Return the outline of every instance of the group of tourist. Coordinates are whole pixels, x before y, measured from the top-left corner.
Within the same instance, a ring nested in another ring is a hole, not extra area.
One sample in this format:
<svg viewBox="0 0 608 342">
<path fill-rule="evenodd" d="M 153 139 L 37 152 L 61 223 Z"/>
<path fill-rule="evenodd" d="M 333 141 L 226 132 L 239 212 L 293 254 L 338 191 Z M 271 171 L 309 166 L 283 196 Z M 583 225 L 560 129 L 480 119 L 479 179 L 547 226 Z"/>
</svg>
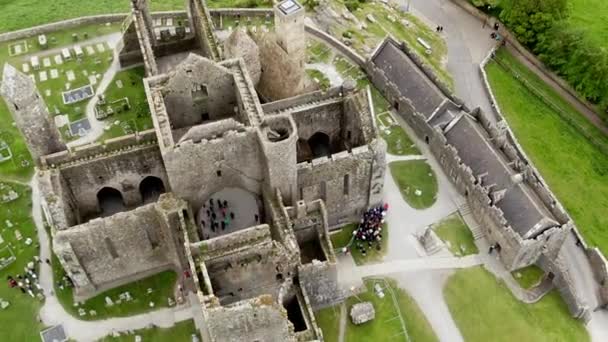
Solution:
<svg viewBox="0 0 608 342">
<path fill-rule="evenodd" d="M 357 228 L 353 232 L 353 238 L 350 245 L 356 247 L 363 256 L 366 256 L 368 250 L 374 248 L 377 250 L 381 250 L 382 233 L 383 226 L 388 208 L 388 203 L 383 204 L 385 205 L 372 208 L 365 212 Z"/>
<path fill-rule="evenodd" d="M 35 263 L 41 263 L 41 260 L 35 255 L 35 262 L 30 262 L 24 269 L 24 274 L 17 274 L 14 278 L 11 274 L 7 276 L 8 286 L 11 288 L 17 288 L 24 294 L 28 294 L 33 298 L 37 296 L 42 297 L 43 295 L 43 289 L 40 284 L 35 268 Z M 47 259 L 47 262 L 50 263 L 50 260 Z"/>
<path fill-rule="evenodd" d="M 207 226 L 213 233 L 220 230 L 223 231 L 230 227 L 231 222 L 235 219 L 235 213 L 229 209 L 229 204 L 226 200 L 216 199 L 210 198 L 208 205 L 203 204 L 203 209 L 206 209 L 206 219 L 202 218 L 200 223 L 203 230 L 203 232 Z M 203 234 L 205 239 L 210 237 Z"/>
</svg>

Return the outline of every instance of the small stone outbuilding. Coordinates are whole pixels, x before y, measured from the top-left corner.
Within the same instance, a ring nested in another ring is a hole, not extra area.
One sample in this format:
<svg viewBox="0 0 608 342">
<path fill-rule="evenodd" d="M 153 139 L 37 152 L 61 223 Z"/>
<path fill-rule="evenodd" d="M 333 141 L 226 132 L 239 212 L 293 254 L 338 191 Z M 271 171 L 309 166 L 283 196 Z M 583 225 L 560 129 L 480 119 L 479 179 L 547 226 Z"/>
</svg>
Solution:
<svg viewBox="0 0 608 342">
<path fill-rule="evenodd" d="M 375 311 L 372 302 L 361 302 L 363 303 L 358 303 L 352 306 L 350 312 L 351 321 L 356 325 L 362 324 L 372 320 L 375 318 Z"/>
</svg>

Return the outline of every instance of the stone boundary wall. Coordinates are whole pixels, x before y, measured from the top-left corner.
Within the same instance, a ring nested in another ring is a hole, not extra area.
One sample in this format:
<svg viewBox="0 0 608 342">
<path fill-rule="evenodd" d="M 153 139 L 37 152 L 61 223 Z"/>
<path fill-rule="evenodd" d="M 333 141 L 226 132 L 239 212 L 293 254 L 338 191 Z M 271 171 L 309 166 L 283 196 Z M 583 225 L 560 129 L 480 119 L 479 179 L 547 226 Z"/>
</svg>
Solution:
<svg viewBox="0 0 608 342">
<path fill-rule="evenodd" d="M 114 14 L 105 14 L 79 17 L 42 25 L 20 30 L 8 32 L 0 34 L 0 43 L 18 39 L 21 39 L 38 35 L 50 33 L 55 31 L 68 29 L 80 26 L 98 24 L 122 22 L 131 13 L 116 13 Z M 161 12 L 154 12 L 152 17 L 181 17 L 187 13 L 183 11 L 165 11 Z"/>
<path fill-rule="evenodd" d="M 313 36 L 314 36 L 327 43 L 334 48 L 361 67 L 365 66 L 365 59 L 353 50 L 349 48 L 337 39 L 325 32 L 311 25 L 307 24 L 305 26 L 305 31 Z"/>
<path fill-rule="evenodd" d="M 449 0 L 475 17 L 489 25 L 492 22 L 500 22 L 499 32 L 510 45 L 540 70 L 542 74 L 549 78 L 560 86 L 565 91 L 578 100 L 578 102 L 590 110 L 596 113 L 597 109 L 593 105 L 579 95 L 568 83 L 546 67 L 536 56 L 526 49 L 506 27 L 502 22 L 478 9 L 466 0 Z"/>
<path fill-rule="evenodd" d="M 216 8 L 214 9 L 209 9 L 211 16 L 216 16 L 220 15 L 233 16 L 241 15 L 248 16 L 268 16 L 266 15 L 274 16 L 274 10 L 271 8 Z"/>
<path fill-rule="evenodd" d="M 585 252 L 596 280 L 602 289 L 599 299 L 601 305 L 608 305 L 608 275 L 608 263 L 605 257 L 598 248 L 590 248 L 570 216 L 563 208 L 563 206 L 551 190 L 542 176 L 537 170 L 533 163 L 527 156 L 519 143 L 510 127 L 507 123 L 491 88 L 485 68 L 497 48 L 493 48 L 490 52 L 484 59 L 480 65 L 480 73 L 483 80 L 485 91 L 491 99 L 492 106 L 494 110 L 494 114 L 497 120 L 504 123 L 503 127 L 507 130 L 509 141 L 517 148 L 517 153 L 521 155 L 521 159 L 525 161 L 530 167 L 534 175 L 539 181 L 543 187 L 542 189 L 546 194 L 546 196 L 540 196 L 542 200 L 546 203 L 547 200 L 555 202 L 562 213 L 560 214 L 568 219 L 572 228 L 571 230 L 575 237 L 578 243 Z M 602 293 L 606 293 L 603 297 Z"/>
</svg>

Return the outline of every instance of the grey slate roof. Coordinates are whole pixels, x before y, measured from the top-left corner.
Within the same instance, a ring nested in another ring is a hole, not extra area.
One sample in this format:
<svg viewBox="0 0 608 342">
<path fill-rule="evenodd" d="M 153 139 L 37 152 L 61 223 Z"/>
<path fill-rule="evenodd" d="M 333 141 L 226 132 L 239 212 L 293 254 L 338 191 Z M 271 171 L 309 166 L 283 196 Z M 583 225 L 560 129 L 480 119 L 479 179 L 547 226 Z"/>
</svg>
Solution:
<svg viewBox="0 0 608 342">
<path fill-rule="evenodd" d="M 488 138 L 474 119 L 465 114 L 452 126 L 444 133 L 449 143 L 456 148 L 462 161 L 470 167 L 475 176 L 483 175 L 482 184 L 488 186 L 495 184 L 492 190 L 496 191 L 506 189 L 504 196 L 495 205 L 502 210 L 505 218 L 514 230 L 522 236 L 542 228 L 548 228 L 553 220 L 551 215 L 542 204 L 538 203 L 536 196 L 524 183 L 515 182 L 513 177 L 517 174 L 508 164 L 504 156 L 490 142 Z"/>
<path fill-rule="evenodd" d="M 62 325 L 57 325 L 46 329 L 39 333 L 43 342 L 62 342 L 67 341 L 67 337 L 64 330 Z"/>
<path fill-rule="evenodd" d="M 428 118 L 441 103 L 446 98 L 441 92 L 415 64 L 400 49 L 394 42 L 388 40 L 380 49 L 373 59 L 376 66 L 383 70 L 387 78 L 398 87 L 402 95 L 411 100 L 416 110 Z"/>
</svg>

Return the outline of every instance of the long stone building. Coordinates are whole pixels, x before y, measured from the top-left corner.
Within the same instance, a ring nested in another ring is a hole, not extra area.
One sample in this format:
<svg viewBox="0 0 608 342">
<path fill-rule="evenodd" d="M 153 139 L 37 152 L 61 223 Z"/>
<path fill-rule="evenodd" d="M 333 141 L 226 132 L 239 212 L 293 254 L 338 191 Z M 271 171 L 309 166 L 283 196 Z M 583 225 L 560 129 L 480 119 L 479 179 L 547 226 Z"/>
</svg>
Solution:
<svg viewBox="0 0 608 342">
<path fill-rule="evenodd" d="M 326 91 L 307 91 L 299 76 L 281 83 L 281 87 L 262 86 L 270 80 L 263 69 L 257 85 L 247 67 L 263 65 L 264 51 L 270 45 L 268 54 L 284 61 L 279 64 L 301 66 L 304 50 L 303 8 L 296 1 L 288 0 L 275 6 L 277 24 L 284 29 L 255 41 L 237 31 L 230 41 L 260 48 L 258 64 L 251 52 L 222 59 L 224 52 L 215 40 L 204 1 L 188 0 L 188 14 L 179 31 L 156 30 L 146 0 L 133 0 L 131 17 L 126 21 L 119 57 L 124 66 L 143 61 L 147 75 L 144 84 L 154 125 L 152 130 L 71 149 L 60 143 L 57 133 L 42 101 L 30 102 L 37 108 L 17 121 L 36 160 L 44 214 L 52 230 L 53 250 L 73 283 L 75 299 L 83 300 L 109 289 L 167 270 L 174 270 L 185 284 L 198 328 L 206 341 L 277 341 L 302 341 L 323 339 L 311 311 L 343 300 L 349 291 L 338 286 L 336 260 L 328 234 L 329 227 L 357 220 L 364 211 L 382 202 L 386 144 L 377 134 L 369 90 L 356 90 L 353 81 Z M 10 66 L 4 74 L 3 94 L 9 103 L 15 103 L 14 116 L 20 115 L 23 94 L 28 98 L 39 99 L 34 82 Z M 225 200 L 234 216 L 227 227 L 213 227 L 208 211 Z M 27 130 L 33 124 L 44 127 L 43 133 Z M 259 89 L 266 91 L 263 104 L 259 101 Z"/>
<path fill-rule="evenodd" d="M 494 123 L 479 109 L 469 111 L 463 103 L 452 94 L 405 44 L 387 37 L 377 48 L 366 63 L 365 68 L 373 83 L 388 99 L 399 114 L 426 144 L 456 188 L 465 198 L 490 245 L 494 247 L 505 267 L 511 271 L 535 264 L 543 268 L 562 295 L 574 317 L 586 317 L 587 309 L 574 290 L 572 280 L 562 261 L 561 247 L 572 228 L 572 223 L 565 211 L 558 203 L 540 180 L 537 172 L 527 161 L 507 132 L 506 127 Z"/>
</svg>

